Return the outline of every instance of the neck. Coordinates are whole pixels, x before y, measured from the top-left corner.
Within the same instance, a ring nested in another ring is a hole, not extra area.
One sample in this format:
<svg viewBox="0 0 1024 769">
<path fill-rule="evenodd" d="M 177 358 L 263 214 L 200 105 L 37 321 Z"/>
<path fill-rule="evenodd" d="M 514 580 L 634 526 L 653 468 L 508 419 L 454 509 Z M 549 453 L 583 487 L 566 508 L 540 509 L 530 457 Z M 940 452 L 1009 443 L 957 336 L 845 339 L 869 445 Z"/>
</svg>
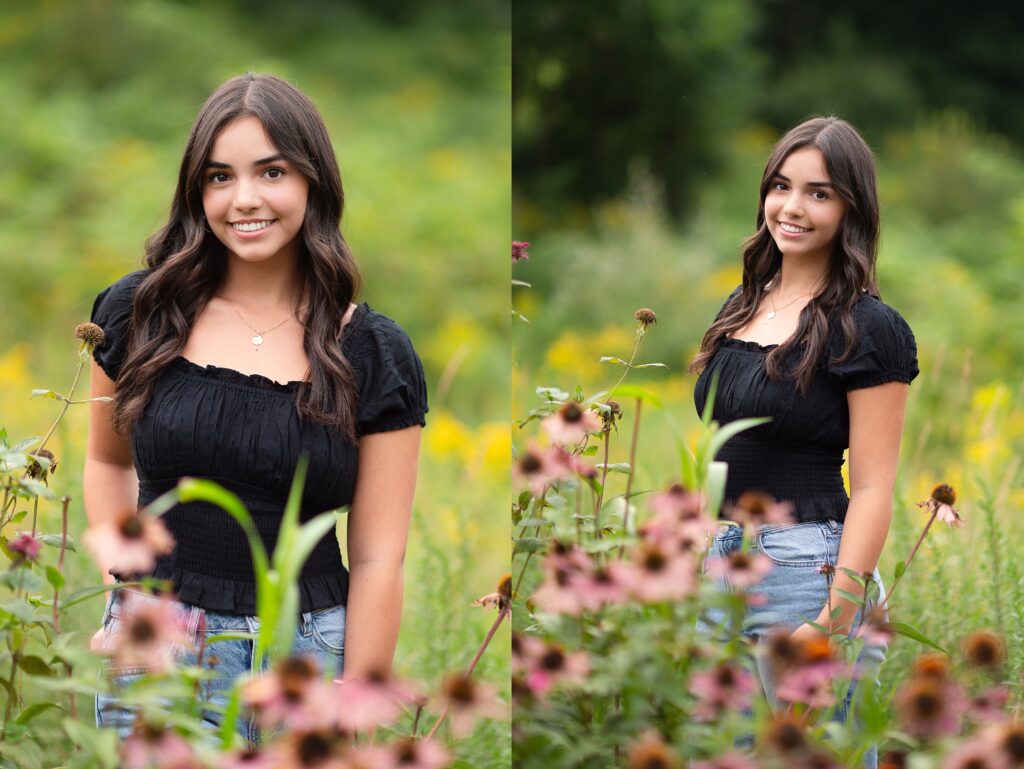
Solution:
<svg viewBox="0 0 1024 769">
<path fill-rule="evenodd" d="M 784 256 L 779 272 L 771 282 L 772 290 L 777 297 L 789 297 L 815 293 L 824 285 L 828 266 L 820 260 L 808 260 L 800 261 Z"/>
<path fill-rule="evenodd" d="M 259 313 L 278 311 L 293 312 L 303 304 L 303 283 L 295 260 L 288 261 L 275 259 L 257 263 L 243 261 L 229 254 L 227 272 L 217 294 L 233 303 Z"/>
</svg>

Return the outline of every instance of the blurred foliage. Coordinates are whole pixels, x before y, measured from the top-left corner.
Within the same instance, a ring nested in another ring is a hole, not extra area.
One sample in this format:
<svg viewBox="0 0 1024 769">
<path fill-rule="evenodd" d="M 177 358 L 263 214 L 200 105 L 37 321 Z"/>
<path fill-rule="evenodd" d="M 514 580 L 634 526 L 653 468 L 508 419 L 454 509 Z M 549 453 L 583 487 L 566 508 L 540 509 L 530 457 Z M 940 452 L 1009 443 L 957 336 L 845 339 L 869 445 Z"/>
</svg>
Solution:
<svg viewBox="0 0 1024 769">
<path fill-rule="evenodd" d="M 1024 144 L 1024 107 L 1017 95 L 1024 76 L 1024 6 L 990 3 L 937 8 L 926 0 L 891 3 L 880 0 L 843 4 L 811 4 L 790 0 L 672 0 L 603 0 L 593 3 L 544 3 L 527 1 L 514 3 L 513 100 L 514 177 L 518 200 L 538 205 L 556 221 L 563 217 L 587 221 L 588 206 L 615 198 L 629 187 L 632 170 L 648 171 L 662 189 L 667 210 L 674 219 L 687 219 L 708 175 L 721 172 L 733 134 L 750 124 L 763 124 L 780 133 L 812 114 L 837 114 L 857 124 L 871 145 L 877 147 L 891 130 L 911 130 L 922 115 L 952 109 L 970 114 L 983 130 L 1005 136 L 1019 148 Z"/>
</svg>

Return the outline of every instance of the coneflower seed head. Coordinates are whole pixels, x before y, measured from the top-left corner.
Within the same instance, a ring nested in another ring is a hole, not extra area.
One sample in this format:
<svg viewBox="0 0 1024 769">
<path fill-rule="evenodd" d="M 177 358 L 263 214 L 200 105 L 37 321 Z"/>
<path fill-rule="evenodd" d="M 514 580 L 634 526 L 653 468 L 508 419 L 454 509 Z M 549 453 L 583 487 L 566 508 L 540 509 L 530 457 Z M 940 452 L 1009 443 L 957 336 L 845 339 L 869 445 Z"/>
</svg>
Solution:
<svg viewBox="0 0 1024 769">
<path fill-rule="evenodd" d="M 956 494 L 954 489 L 948 484 L 938 484 L 933 490 L 931 494 L 932 499 L 940 503 L 952 506 L 956 500 Z"/>
</svg>

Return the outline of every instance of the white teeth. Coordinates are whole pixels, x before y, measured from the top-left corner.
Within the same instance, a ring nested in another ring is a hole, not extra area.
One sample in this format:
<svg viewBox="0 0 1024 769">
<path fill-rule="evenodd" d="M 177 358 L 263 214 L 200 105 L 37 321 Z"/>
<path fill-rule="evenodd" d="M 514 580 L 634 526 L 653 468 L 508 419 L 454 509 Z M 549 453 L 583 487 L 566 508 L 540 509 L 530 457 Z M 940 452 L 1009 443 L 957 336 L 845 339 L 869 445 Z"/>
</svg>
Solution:
<svg viewBox="0 0 1024 769">
<path fill-rule="evenodd" d="M 799 227 L 785 223 L 780 223 L 780 229 L 786 232 L 795 233 L 801 233 L 809 231 L 809 228 L 805 228 Z"/>
<path fill-rule="evenodd" d="M 268 220 L 264 220 L 266 221 L 243 223 L 236 223 L 233 225 L 235 229 L 244 232 L 252 232 L 264 229 L 272 223 Z"/>
</svg>

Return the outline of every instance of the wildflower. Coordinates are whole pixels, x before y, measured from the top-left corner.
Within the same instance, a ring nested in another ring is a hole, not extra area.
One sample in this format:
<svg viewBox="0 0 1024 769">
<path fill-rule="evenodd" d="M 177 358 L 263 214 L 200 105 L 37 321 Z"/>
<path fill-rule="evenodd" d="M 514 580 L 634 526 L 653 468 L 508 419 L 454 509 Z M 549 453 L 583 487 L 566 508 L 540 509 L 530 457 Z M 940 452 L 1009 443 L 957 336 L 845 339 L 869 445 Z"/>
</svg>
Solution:
<svg viewBox="0 0 1024 769">
<path fill-rule="evenodd" d="M 911 672 L 912 676 L 920 678 L 931 678 L 940 681 L 947 681 L 949 676 L 949 665 L 947 657 L 938 653 L 931 652 L 919 655 L 914 661 Z"/>
<path fill-rule="evenodd" d="M 651 732 L 647 732 L 636 742 L 631 745 L 628 750 L 628 761 L 627 766 L 631 769 L 674 769 L 680 765 L 677 756 L 658 734 Z"/>
<path fill-rule="evenodd" d="M 190 769 L 200 766 L 194 751 L 184 738 L 171 729 L 149 723 L 140 719 L 136 721 L 132 732 L 120 746 L 121 766 L 125 769 Z"/>
<path fill-rule="evenodd" d="M 650 505 L 656 514 L 641 527 L 640 532 L 646 537 L 659 538 L 665 536 L 675 537 L 681 548 L 688 550 L 703 549 L 706 545 L 708 536 L 714 531 L 718 524 L 707 516 L 703 506 L 703 499 L 701 495 L 690 491 L 682 484 L 676 483 L 650 497 Z"/>
<path fill-rule="evenodd" d="M 1024 724 L 1014 722 L 998 727 L 993 733 L 994 741 L 1002 757 L 1013 767 L 1024 766 Z"/>
<path fill-rule="evenodd" d="M 895 699 L 905 731 L 912 735 L 922 737 L 937 737 L 959 733 L 960 728 L 960 718 L 966 709 L 966 703 L 961 692 L 953 683 L 930 676 L 919 676 L 910 679 L 898 691 Z"/>
<path fill-rule="evenodd" d="M 458 673 L 447 676 L 442 683 L 441 692 L 441 702 L 451 722 L 453 733 L 457 736 L 467 736 L 472 730 L 473 725 L 478 718 L 500 718 L 505 712 L 505 708 L 496 700 L 497 690 L 495 686 L 475 681 L 470 677 Z"/>
<path fill-rule="evenodd" d="M 34 561 L 38 556 L 41 549 L 41 545 L 40 541 L 27 532 L 19 532 L 13 541 L 9 542 L 8 546 L 10 550 L 21 555 L 21 560 Z"/>
<path fill-rule="evenodd" d="M 474 605 L 487 606 L 492 606 L 499 609 L 500 612 L 507 611 L 511 604 L 512 594 L 512 573 L 507 573 L 501 577 L 498 583 L 496 592 L 490 593 L 483 596 L 474 601 Z"/>
<path fill-rule="evenodd" d="M 276 769 L 279 765 L 279 758 L 273 749 L 261 749 L 257 747 L 249 747 L 222 754 L 217 758 L 216 769 Z"/>
<path fill-rule="evenodd" d="M 857 632 L 857 636 L 865 639 L 865 643 L 871 645 L 888 645 L 895 636 L 895 630 L 888 620 L 888 614 L 882 606 L 873 606 L 863 617 L 863 621 Z"/>
<path fill-rule="evenodd" d="M 391 761 L 383 769 L 443 769 L 451 764 L 451 757 L 445 749 L 433 740 L 427 739 L 418 741 L 411 738 L 404 738 L 388 746 L 387 754 Z"/>
<path fill-rule="evenodd" d="M 906 769 L 908 762 L 907 752 L 901 751 L 888 751 L 880 757 L 879 764 L 879 769 Z"/>
<path fill-rule="evenodd" d="M 160 519 L 124 508 L 111 519 L 96 524 L 84 532 L 83 541 L 99 564 L 106 566 L 112 573 L 127 575 L 152 572 L 157 555 L 170 553 L 174 546 L 174 540 Z"/>
<path fill-rule="evenodd" d="M 803 725 L 794 715 L 786 714 L 778 714 L 773 716 L 764 729 L 762 736 L 762 741 L 777 752 L 786 755 L 790 755 L 802 752 L 809 748 Z"/>
<path fill-rule="evenodd" d="M 953 488 L 947 484 L 940 484 L 934 488 L 929 499 L 919 502 L 917 506 L 924 508 L 935 517 L 952 527 L 963 528 L 964 523 L 958 512 L 953 506 L 956 500 L 956 494 Z"/>
<path fill-rule="evenodd" d="M 512 262 L 514 263 L 523 260 L 529 260 L 529 255 L 526 249 L 530 247 L 530 242 L 524 241 L 512 241 Z"/>
<path fill-rule="evenodd" d="M 995 686 L 981 692 L 970 699 L 968 707 L 968 715 L 975 722 L 981 724 L 992 724 L 1005 722 L 1010 718 L 1004 708 L 1009 697 L 1009 689 L 1005 686 Z"/>
<path fill-rule="evenodd" d="M 599 419 L 594 412 L 583 407 L 575 401 L 567 401 L 557 412 L 548 416 L 542 422 L 542 426 L 548 433 L 553 443 L 568 446 L 575 446 L 589 433 L 599 431 L 601 427 Z"/>
<path fill-rule="evenodd" d="M 269 728 L 281 725 L 292 728 L 322 728 L 334 723 L 333 701 L 333 690 L 321 678 L 315 664 L 308 657 L 294 656 L 279 661 L 273 671 L 251 678 L 242 685 L 242 700 L 254 713 L 261 726 Z"/>
<path fill-rule="evenodd" d="M 747 670 L 727 662 L 721 662 L 709 671 L 702 671 L 694 674 L 691 679 L 691 688 L 698 698 L 697 716 L 710 720 L 729 710 L 741 711 L 749 707 L 755 687 L 754 676 Z"/>
<path fill-rule="evenodd" d="M 541 695 L 545 694 L 560 683 L 575 684 L 583 682 L 589 670 L 589 663 L 586 653 L 581 651 L 569 652 L 557 643 L 546 643 L 534 637 L 514 632 L 512 641 L 513 663 L 516 670 L 526 672 L 523 682 L 531 693 Z"/>
<path fill-rule="evenodd" d="M 598 405 L 600 411 L 599 415 L 603 423 L 603 428 L 606 432 L 616 425 L 621 418 L 623 413 L 621 406 L 617 401 L 609 401 Z"/>
<path fill-rule="evenodd" d="M 839 660 L 836 648 L 826 636 L 798 642 L 789 641 L 796 648 L 787 650 L 792 656 L 784 663 L 784 667 L 775 669 L 779 679 L 777 695 L 781 701 L 804 703 L 811 707 L 826 707 L 834 703 L 832 683 L 837 677 L 849 675 L 843 663 Z M 773 639 L 776 655 L 783 646 L 781 641 Z M 769 657 L 774 665 L 776 658 L 772 658 L 770 646 Z"/>
<path fill-rule="evenodd" d="M 756 527 L 773 524 L 784 524 L 793 522 L 793 509 L 792 504 L 785 502 L 778 502 L 769 495 L 754 491 L 749 491 L 742 494 L 730 508 L 729 519 L 742 524 L 749 524 Z"/>
<path fill-rule="evenodd" d="M 189 643 L 185 630 L 188 615 L 183 606 L 168 595 L 156 597 L 126 590 L 122 592 L 122 615 L 106 644 L 106 652 L 113 655 L 115 667 L 130 668 L 141 667 L 155 673 L 164 672 L 173 668 L 176 650 Z"/>
<path fill-rule="evenodd" d="M 696 568 L 693 558 L 684 552 L 670 550 L 664 541 L 660 542 L 649 539 L 642 542 L 633 550 L 630 563 L 621 572 L 622 579 L 627 583 L 629 594 L 643 602 L 677 601 L 693 593 L 696 588 Z"/>
<path fill-rule="evenodd" d="M 990 740 L 979 736 L 971 739 L 959 745 L 946 755 L 938 769 L 1007 769 L 1008 765 L 1005 759 L 995 751 L 995 747 Z"/>
<path fill-rule="evenodd" d="M 789 631 L 784 629 L 775 632 L 770 636 L 764 646 L 765 652 L 773 671 L 779 676 L 804 660 L 804 650 L 805 644 L 793 640 Z"/>
<path fill-rule="evenodd" d="M 28 455 L 28 462 L 26 466 L 26 473 L 30 479 L 45 480 L 49 475 L 53 475 L 56 470 L 58 463 L 54 454 L 48 449 L 42 448 L 33 452 Z M 46 468 L 36 460 L 39 458 L 46 460 L 48 464 Z"/>
<path fill-rule="evenodd" d="M 708 574 L 714 577 L 727 577 L 728 581 L 736 588 L 742 590 L 748 588 L 761 582 L 772 569 L 772 561 L 766 556 L 759 553 L 755 554 L 747 553 L 737 550 L 722 558 L 709 558 L 706 567 Z"/>
<path fill-rule="evenodd" d="M 1006 661 L 1006 648 L 1004 640 L 994 633 L 982 630 L 974 632 L 964 640 L 964 655 L 967 662 L 973 666 L 983 668 L 998 668 Z"/>
<path fill-rule="evenodd" d="M 285 739 L 277 746 L 280 752 L 279 767 L 290 769 L 346 769 L 341 759 L 342 737 L 338 732 L 331 730 L 307 729 L 297 729 L 287 733 Z"/>
<path fill-rule="evenodd" d="M 105 334 L 102 328 L 96 324 L 92 323 L 84 323 L 76 326 L 74 333 L 75 337 L 82 341 L 82 348 L 91 354 L 95 347 L 102 345 L 105 338 Z"/>
<path fill-rule="evenodd" d="M 640 308 L 635 311 L 634 315 L 635 319 L 639 322 L 642 328 L 646 330 L 651 325 L 657 323 L 657 317 L 655 312 L 649 308 Z"/>
<path fill-rule="evenodd" d="M 394 679 L 389 673 L 382 671 L 371 671 L 367 676 L 357 679 L 345 679 L 338 683 L 335 692 L 337 707 L 337 720 L 341 728 L 351 731 L 363 731 L 379 725 L 393 722 L 401 713 L 402 703 L 412 701 L 416 694 L 410 687 Z"/>
<path fill-rule="evenodd" d="M 546 450 L 542 449 L 535 443 L 531 443 L 513 466 L 512 475 L 518 486 L 527 486 L 535 496 L 541 496 L 549 484 L 572 477 L 573 465 L 569 462 L 567 453 L 560 447 L 553 447 Z"/>
</svg>

